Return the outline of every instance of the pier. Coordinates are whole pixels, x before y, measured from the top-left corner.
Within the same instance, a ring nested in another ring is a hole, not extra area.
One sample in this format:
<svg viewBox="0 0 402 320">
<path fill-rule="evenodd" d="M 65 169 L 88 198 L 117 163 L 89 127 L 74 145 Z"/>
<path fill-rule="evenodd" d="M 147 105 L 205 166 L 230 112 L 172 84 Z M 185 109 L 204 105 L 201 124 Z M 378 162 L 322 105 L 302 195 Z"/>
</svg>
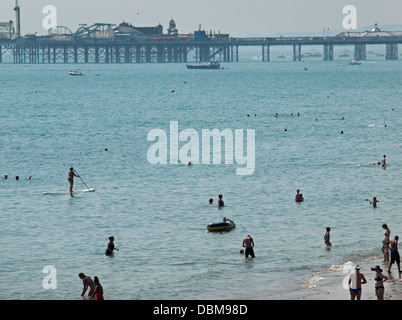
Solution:
<svg viewBox="0 0 402 320">
<path fill-rule="evenodd" d="M 353 60 L 367 60 L 367 47 L 371 45 L 385 45 L 385 60 L 398 60 L 398 45 L 402 43 L 402 32 L 392 31 L 381 31 L 376 24 L 373 30 L 362 32 L 344 32 L 335 36 L 309 37 L 232 37 L 228 34 L 208 34 L 200 28 L 193 33 L 179 34 L 173 19 L 169 23 L 166 35 L 160 23 L 157 27 L 136 27 L 124 22 L 118 25 L 106 23 L 97 23 L 88 27 L 84 24 L 75 33 L 65 26 L 60 26 L 50 29 L 47 36 L 38 36 L 32 33 L 21 37 L 20 8 L 16 0 L 16 22 L 0 22 L 0 62 L 2 64 L 4 55 L 11 53 L 13 63 L 19 64 L 24 63 L 41 64 L 62 63 L 185 63 L 189 61 L 204 62 L 216 61 L 223 62 L 239 62 L 239 48 L 253 46 L 261 48 L 261 60 L 268 63 L 271 59 L 270 52 L 272 47 L 279 46 L 290 46 L 293 50 L 293 61 L 301 61 L 303 57 L 302 48 L 306 46 L 314 46 L 321 47 L 322 56 L 324 61 L 334 61 L 334 46 L 352 46 L 354 49 Z"/>
<path fill-rule="evenodd" d="M 8 39 L 0 39 L 0 64 L 3 60 L 2 56 L 9 50 L 12 54 L 14 63 L 154 63 L 188 62 L 190 54 L 196 62 L 218 61 L 225 62 L 239 62 L 239 47 L 254 46 L 261 48 L 261 61 L 270 62 L 270 49 L 274 46 L 289 46 L 293 48 L 293 61 L 302 61 L 302 46 L 318 46 L 322 48 L 322 56 L 324 61 L 334 61 L 334 46 L 354 46 L 353 58 L 357 60 L 367 60 L 367 47 L 371 45 L 385 45 L 385 60 L 398 60 L 398 44 L 402 43 L 402 36 L 366 38 L 348 37 L 311 37 L 295 38 L 291 37 L 269 38 L 232 38 L 225 40 L 197 41 L 190 39 L 183 40 L 177 39 L 161 39 L 136 41 L 130 40 L 120 40 L 89 38 L 69 39 L 58 39 L 33 37 L 23 37 L 14 40 Z"/>
</svg>

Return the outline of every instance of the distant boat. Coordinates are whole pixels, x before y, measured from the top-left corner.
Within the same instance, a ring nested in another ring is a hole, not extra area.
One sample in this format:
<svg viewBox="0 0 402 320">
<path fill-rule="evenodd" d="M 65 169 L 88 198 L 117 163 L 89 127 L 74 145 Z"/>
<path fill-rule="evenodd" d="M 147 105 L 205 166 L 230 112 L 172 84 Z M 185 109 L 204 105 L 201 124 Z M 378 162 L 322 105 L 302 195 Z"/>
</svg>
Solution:
<svg viewBox="0 0 402 320">
<path fill-rule="evenodd" d="M 210 62 L 207 64 L 189 65 L 187 65 L 187 69 L 220 69 L 220 64 L 217 62 Z"/>
<path fill-rule="evenodd" d="M 281 54 L 276 57 L 282 59 L 285 58 L 286 58 L 286 56 L 282 54 Z"/>
<path fill-rule="evenodd" d="M 72 71 L 69 71 L 69 74 L 73 76 L 81 76 L 85 75 L 80 71 L 76 70 Z"/>
<path fill-rule="evenodd" d="M 362 63 L 357 60 L 353 60 L 348 64 L 351 65 L 362 65 L 360 64 Z"/>
<path fill-rule="evenodd" d="M 304 57 L 322 57 L 322 55 L 320 53 L 316 52 L 314 53 L 306 53 L 305 52 Z"/>
</svg>

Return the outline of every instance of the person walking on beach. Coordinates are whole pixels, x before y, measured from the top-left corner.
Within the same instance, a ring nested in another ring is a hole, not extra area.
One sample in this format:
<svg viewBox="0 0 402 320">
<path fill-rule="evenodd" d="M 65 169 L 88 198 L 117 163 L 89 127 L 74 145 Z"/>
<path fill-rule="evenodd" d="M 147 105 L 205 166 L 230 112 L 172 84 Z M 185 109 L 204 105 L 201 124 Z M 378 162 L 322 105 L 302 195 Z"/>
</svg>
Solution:
<svg viewBox="0 0 402 320">
<path fill-rule="evenodd" d="M 91 297 L 94 292 L 95 288 L 95 285 L 92 279 L 88 276 L 87 276 L 82 272 L 78 274 L 78 277 L 82 280 L 83 284 L 83 290 L 81 294 L 81 297 L 85 297 L 84 296 L 89 287 L 88 297 Z"/>
<path fill-rule="evenodd" d="M 107 246 L 107 248 L 105 252 L 105 255 L 110 256 L 114 255 L 114 252 L 112 251 L 116 250 L 119 251 L 119 249 L 115 248 L 114 241 L 114 237 L 112 236 L 109 237 L 109 242 Z"/>
<path fill-rule="evenodd" d="M 79 176 L 75 174 L 73 167 L 70 167 L 69 169 L 68 176 L 69 186 L 70 184 L 69 190 L 70 194 L 72 192 L 74 181 L 74 177 L 78 177 Z"/>
<path fill-rule="evenodd" d="M 397 236 L 395 236 L 394 240 L 391 240 L 389 244 L 391 252 L 391 260 L 389 266 L 388 273 L 391 273 L 391 266 L 395 263 L 397 264 L 399 273 L 401 273 L 400 266 L 400 256 L 398 250 L 398 243 L 399 237 Z"/>
<path fill-rule="evenodd" d="M 247 235 L 247 237 L 243 239 L 243 243 L 242 246 L 246 248 L 245 251 L 245 258 L 248 258 L 249 254 L 253 259 L 255 257 L 253 247 L 254 247 L 254 243 L 253 238 L 249 235 Z"/>
<path fill-rule="evenodd" d="M 361 300 L 362 289 L 361 285 L 367 283 L 367 281 L 362 273 L 360 273 L 360 266 L 356 265 L 354 270 L 355 271 L 350 274 L 348 283 L 351 297 L 351 300 Z"/>
<path fill-rule="evenodd" d="M 326 233 L 324 235 L 324 239 L 326 246 L 332 246 L 331 242 L 330 241 L 330 231 L 331 231 L 330 227 L 327 227 L 326 229 Z"/>
<path fill-rule="evenodd" d="M 95 296 L 95 300 L 104 300 L 103 293 L 103 288 L 99 281 L 98 277 L 96 275 L 94 278 L 95 289 L 91 296 L 89 298 L 91 301 Z"/>
<path fill-rule="evenodd" d="M 383 283 L 388 280 L 388 277 L 384 276 L 382 273 L 383 270 L 377 265 L 376 267 L 372 268 L 371 269 L 371 270 L 376 272 L 375 279 L 374 277 L 375 283 L 375 290 L 378 300 L 384 300 L 384 287 Z"/>
</svg>

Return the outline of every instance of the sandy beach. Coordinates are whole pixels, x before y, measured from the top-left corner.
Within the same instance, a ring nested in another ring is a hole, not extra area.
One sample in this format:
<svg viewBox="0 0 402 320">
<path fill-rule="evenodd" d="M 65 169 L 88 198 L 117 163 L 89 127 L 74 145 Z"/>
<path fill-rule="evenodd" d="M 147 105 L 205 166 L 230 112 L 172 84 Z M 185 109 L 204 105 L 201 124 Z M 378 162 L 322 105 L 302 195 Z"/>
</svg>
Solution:
<svg viewBox="0 0 402 320">
<path fill-rule="evenodd" d="M 350 261 L 340 266 L 334 266 L 325 271 L 314 272 L 312 277 L 307 282 L 307 284 L 312 291 L 310 296 L 302 298 L 308 300 L 350 300 L 350 294 L 347 285 L 348 277 L 356 264 Z M 358 263 L 361 268 L 360 272 L 365 276 L 367 283 L 362 285 L 362 293 L 361 300 L 377 300 L 375 292 L 375 280 L 374 282 L 375 272 L 370 269 L 378 265 L 380 266 L 383 271 L 382 273 L 389 278 L 384 284 L 385 291 L 384 300 L 402 300 L 402 273 L 398 272 L 397 264 L 393 264 L 391 268 L 391 273 L 388 273 L 388 268 L 389 264 L 382 261 L 382 257 L 373 257 Z"/>
</svg>

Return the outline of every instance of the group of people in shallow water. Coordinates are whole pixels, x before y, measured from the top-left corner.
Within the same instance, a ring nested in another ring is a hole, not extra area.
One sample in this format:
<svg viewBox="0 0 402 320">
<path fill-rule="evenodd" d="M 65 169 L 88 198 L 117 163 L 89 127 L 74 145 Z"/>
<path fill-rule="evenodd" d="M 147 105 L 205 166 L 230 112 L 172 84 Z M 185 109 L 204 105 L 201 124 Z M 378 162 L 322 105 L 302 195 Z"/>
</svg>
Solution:
<svg viewBox="0 0 402 320">
<path fill-rule="evenodd" d="M 390 234 L 391 232 L 386 223 L 381 226 L 385 231 L 384 235 L 382 250 L 384 257 L 383 263 L 389 263 L 388 269 L 388 273 L 391 274 L 391 267 L 395 262 L 398 268 L 398 272 L 401 273 L 400 264 L 400 257 L 398 249 L 398 243 L 399 237 L 395 236 L 393 240 L 390 240 Z M 363 274 L 360 271 L 360 266 L 356 265 L 353 271 L 349 276 L 348 282 L 351 300 L 360 300 L 362 292 L 362 285 L 368 282 L 367 281 Z M 375 292 L 378 300 L 384 300 L 384 290 L 385 292 L 384 284 L 389 278 L 381 273 L 383 272 L 383 271 L 379 265 L 370 269 L 375 272 Z M 330 239 L 330 227 L 327 227 L 324 236 L 324 241 L 327 246 L 332 246 Z"/>
<path fill-rule="evenodd" d="M 8 179 L 8 175 L 4 175 L 3 178 L 3 179 L 7 180 Z M 19 176 L 15 176 L 15 180 L 18 181 L 20 179 Z M 28 180 L 31 180 L 32 176 L 30 176 L 29 175 Z"/>
<path fill-rule="evenodd" d="M 399 237 L 395 236 L 394 240 L 390 240 L 390 231 L 386 223 L 381 226 L 385 231 L 382 250 L 384 255 L 384 259 L 383 262 L 389 262 L 388 273 L 391 273 L 391 268 L 394 263 L 397 264 L 399 273 L 401 273 L 400 266 L 400 261 L 398 249 L 397 245 Z M 349 276 L 348 282 L 351 300 L 361 300 L 362 290 L 362 285 L 368 283 L 365 277 L 360 271 L 360 266 L 356 265 L 353 271 Z M 379 265 L 378 265 L 370 269 L 376 273 L 374 278 L 375 284 L 375 290 L 376 296 L 378 300 L 384 300 L 384 295 L 385 289 L 383 283 L 390 279 L 382 273 L 383 271 Z M 389 261 L 389 250 L 391 250 L 391 261 Z"/>
<path fill-rule="evenodd" d="M 103 288 L 99 281 L 99 280 L 97 276 L 95 276 L 93 281 L 89 276 L 87 276 L 82 272 L 78 274 L 78 277 L 82 280 L 83 286 L 83 290 L 80 297 L 84 297 L 87 290 L 89 289 L 88 294 L 88 300 L 104 300 L 103 295 Z"/>
<path fill-rule="evenodd" d="M 398 273 L 402 273 L 400 266 L 400 257 L 398 249 L 398 243 L 399 237 L 395 236 L 393 240 L 390 239 L 390 234 L 391 232 L 386 223 L 381 226 L 385 231 L 382 243 L 383 245 L 381 251 L 383 252 L 384 258 L 383 262 L 389 263 L 388 269 L 388 273 L 391 273 L 391 268 L 394 263 L 398 266 Z M 350 275 L 348 282 L 351 300 L 360 300 L 362 292 L 361 289 L 361 285 L 367 283 L 367 281 L 362 273 L 360 273 L 360 267 L 358 264 Z M 388 280 L 389 278 L 382 274 L 383 271 L 379 265 L 370 269 L 375 272 L 375 292 L 378 300 L 384 300 L 384 282 Z M 326 231 L 324 235 L 324 242 L 327 247 L 331 247 L 330 235 L 331 229 L 330 227 L 326 227 Z M 305 199 L 298 188 L 295 197 L 295 202 L 301 202 Z M 376 208 L 379 202 L 375 196 L 372 201 L 365 199 Z M 385 158 L 385 154 L 383 160 L 378 164 L 386 165 Z"/>
<path fill-rule="evenodd" d="M 245 250 L 241 249 L 239 254 L 244 254 L 247 259 L 250 255 L 253 259 L 255 257 L 254 250 L 254 242 L 253 238 L 249 235 L 247 235 L 243 240 L 242 247 L 246 249 Z M 218 199 L 218 207 L 223 207 L 224 203 L 222 194 L 219 194 Z M 233 223 L 233 221 L 225 217 L 224 216 L 223 221 L 224 222 L 229 222 Z M 212 205 L 213 203 L 213 198 L 209 198 L 209 204 Z"/>
<path fill-rule="evenodd" d="M 83 284 L 83 290 L 81 294 L 81 297 L 85 298 L 85 294 L 88 289 L 89 289 L 87 299 L 90 300 L 104 300 L 103 293 L 103 288 L 97 276 L 95 276 L 93 281 L 90 276 L 87 276 L 82 272 L 78 274 L 78 277 L 82 280 Z M 114 254 L 114 250 L 120 251 L 116 248 L 114 244 L 114 236 L 110 236 L 109 239 L 105 253 L 106 256 L 113 256 Z"/>
</svg>

